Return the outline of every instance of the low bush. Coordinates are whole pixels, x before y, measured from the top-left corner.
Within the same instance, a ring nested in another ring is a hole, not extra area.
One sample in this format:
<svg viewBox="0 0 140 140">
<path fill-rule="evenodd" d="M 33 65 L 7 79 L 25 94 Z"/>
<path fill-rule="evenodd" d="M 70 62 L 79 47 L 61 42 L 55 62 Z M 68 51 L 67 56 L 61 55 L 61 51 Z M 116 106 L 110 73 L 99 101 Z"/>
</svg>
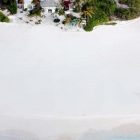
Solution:
<svg viewBox="0 0 140 140">
<path fill-rule="evenodd" d="M 97 12 L 92 16 L 94 17 L 90 18 L 86 25 L 84 29 L 86 30 L 84 31 L 92 31 L 95 26 L 104 24 L 105 23 L 109 21 L 109 20 L 108 16 L 104 13 L 100 11 L 98 12 Z"/>
<path fill-rule="evenodd" d="M 16 14 L 17 12 L 17 4 L 18 3 L 14 2 L 12 3 L 8 6 L 8 10 L 9 10 L 11 14 Z"/>
<path fill-rule="evenodd" d="M 127 9 L 119 8 L 118 7 L 115 11 L 115 15 L 120 18 L 122 19 L 126 19 L 126 20 L 135 18 L 139 16 L 140 16 L 140 0 L 120 0 L 119 1 L 121 4 L 125 4 L 129 7 Z"/>
<path fill-rule="evenodd" d="M 10 12 L 12 14 L 16 14 L 17 12 L 17 1 L 15 0 L 2 0 L 2 2 L 5 8 L 7 8 Z"/>
<path fill-rule="evenodd" d="M 1 12 L 0 13 L 0 22 L 9 22 L 10 21 L 8 17 L 6 16 Z"/>
</svg>

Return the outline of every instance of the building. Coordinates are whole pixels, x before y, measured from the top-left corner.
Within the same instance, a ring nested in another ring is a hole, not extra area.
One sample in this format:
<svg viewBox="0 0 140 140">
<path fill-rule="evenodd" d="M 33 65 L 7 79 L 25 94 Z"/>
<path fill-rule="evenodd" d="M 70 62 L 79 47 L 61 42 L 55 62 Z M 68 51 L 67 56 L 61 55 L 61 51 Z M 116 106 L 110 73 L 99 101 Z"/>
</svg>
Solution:
<svg viewBox="0 0 140 140">
<path fill-rule="evenodd" d="M 56 7 L 57 7 L 58 4 L 59 3 L 54 0 L 34 0 L 35 1 L 40 2 L 40 6 L 43 8 L 44 8 L 49 12 L 54 12 Z M 33 0 L 22 0 L 18 0 L 17 3 L 18 3 L 18 7 L 21 8 L 30 10 L 33 9 L 34 5 L 33 4 Z"/>
<path fill-rule="evenodd" d="M 72 0 L 63 0 L 64 10 L 70 10 L 72 8 L 73 2 Z"/>
<path fill-rule="evenodd" d="M 47 13 L 54 13 L 56 8 L 58 4 L 58 1 L 52 0 L 40 0 L 40 3 L 41 7 L 47 9 L 45 10 L 49 12 Z"/>
<path fill-rule="evenodd" d="M 17 2 L 18 8 L 25 9 L 29 9 L 29 10 L 33 8 L 32 1 L 33 0 L 17 0 Z"/>
<path fill-rule="evenodd" d="M 64 10 L 67 11 L 67 10 L 71 10 L 73 6 L 73 0 L 17 0 L 18 6 L 19 8 L 26 9 L 30 10 L 33 9 L 34 6 L 32 2 L 35 1 L 39 2 L 41 7 L 45 9 L 45 11 L 48 11 L 50 13 L 54 13 L 56 8 L 57 6 L 58 8 L 58 4 L 59 6 L 61 2 L 64 7 Z"/>
</svg>

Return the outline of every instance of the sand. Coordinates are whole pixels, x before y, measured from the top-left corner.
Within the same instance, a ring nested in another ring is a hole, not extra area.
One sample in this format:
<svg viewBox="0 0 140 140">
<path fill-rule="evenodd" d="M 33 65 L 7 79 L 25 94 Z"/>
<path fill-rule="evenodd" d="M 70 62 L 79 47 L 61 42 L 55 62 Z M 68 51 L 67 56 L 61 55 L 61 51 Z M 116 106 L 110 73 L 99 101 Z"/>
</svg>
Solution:
<svg viewBox="0 0 140 140">
<path fill-rule="evenodd" d="M 98 26 L 91 32 L 73 32 L 71 31 L 65 32 L 58 28 L 53 26 L 45 25 L 33 26 L 14 23 L 6 24 L 0 23 L 0 114 L 1 118 L 0 125 L 0 130 L 18 130 L 22 129 L 31 132 L 40 137 L 50 139 L 58 139 L 51 133 L 62 134 L 67 132 L 73 134 L 72 137 L 76 135 L 75 139 L 79 139 L 77 134 L 88 131 L 91 128 L 101 128 L 108 129 L 110 126 L 119 125 L 127 120 L 138 122 L 140 113 L 140 73 L 139 75 L 140 67 L 140 18 L 126 22 L 120 22 L 115 26 Z M 80 121 L 81 118 L 87 119 L 85 124 L 84 121 Z M 96 122 L 94 117 L 100 118 L 100 120 Z M 66 121 L 66 124 L 61 122 L 60 120 L 64 121 L 70 119 L 70 121 Z M 48 121 L 52 119 L 57 119 L 60 121 Z M 69 139 L 62 135 L 63 139 Z M 44 122 L 47 118 L 47 123 Z M 22 138 L 27 140 L 29 138 Z"/>
</svg>

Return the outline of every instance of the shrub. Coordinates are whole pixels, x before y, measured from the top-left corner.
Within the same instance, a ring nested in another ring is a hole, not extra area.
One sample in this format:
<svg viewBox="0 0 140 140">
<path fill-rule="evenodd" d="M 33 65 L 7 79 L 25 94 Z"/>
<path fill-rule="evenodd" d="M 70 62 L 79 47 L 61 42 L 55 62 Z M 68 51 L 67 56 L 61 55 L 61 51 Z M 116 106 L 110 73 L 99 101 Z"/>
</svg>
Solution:
<svg viewBox="0 0 140 140">
<path fill-rule="evenodd" d="M 88 7 L 92 6 L 93 8 L 93 12 L 92 17 L 88 18 L 86 25 L 84 29 L 87 31 L 92 31 L 93 27 L 97 26 L 98 25 L 104 24 L 104 23 L 108 22 L 111 16 L 114 16 L 114 13 L 117 7 L 117 6 L 114 0 L 90 0 L 89 2 L 88 0 L 86 5 L 88 5 Z"/>
<path fill-rule="evenodd" d="M 128 9 L 121 8 L 117 8 L 115 11 L 115 15 L 119 18 L 128 20 L 126 19 L 128 19 L 130 13 Z"/>
<path fill-rule="evenodd" d="M 2 0 L 3 3 L 5 7 L 9 10 L 11 14 L 16 14 L 17 12 L 17 4 L 16 0 Z"/>
<path fill-rule="evenodd" d="M 16 2 L 11 3 L 8 7 L 8 11 L 9 10 L 11 14 L 16 14 L 17 12 L 17 6 Z"/>
<path fill-rule="evenodd" d="M 115 12 L 115 15 L 119 17 L 119 18 L 126 19 L 132 19 L 137 17 L 140 16 L 140 0 L 119 0 L 120 3 L 128 5 L 129 8 L 127 9 L 117 8 Z"/>
<path fill-rule="evenodd" d="M 140 14 L 136 9 L 131 8 L 125 9 L 121 8 L 117 8 L 115 11 L 115 15 L 119 18 L 125 20 L 127 20 L 135 18 L 139 16 Z"/>
<path fill-rule="evenodd" d="M 84 29 L 86 30 L 84 31 L 92 31 L 93 30 L 93 26 L 94 28 L 95 26 L 103 24 L 109 21 L 109 19 L 107 15 L 103 12 L 101 11 L 99 11 L 95 13 L 92 18 L 90 18 L 86 25 Z"/>
<path fill-rule="evenodd" d="M 10 21 L 8 17 L 6 16 L 1 12 L 0 13 L 0 22 L 9 22 Z"/>
<path fill-rule="evenodd" d="M 30 17 L 35 16 L 41 16 L 41 9 L 38 9 L 34 8 L 34 9 L 30 11 L 29 16 L 32 16 Z"/>
<path fill-rule="evenodd" d="M 62 8 L 58 10 L 58 14 L 60 15 L 64 15 L 65 13 L 64 9 Z"/>
<path fill-rule="evenodd" d="M 96 4 L 97 2 L 96 6 L 99 10 L 103 11 L 106 15 L 111 16 L 113 15 L 115 10 L 117 6 L 115 1 L 113 0 L 97 0 Z"/>
</svg>

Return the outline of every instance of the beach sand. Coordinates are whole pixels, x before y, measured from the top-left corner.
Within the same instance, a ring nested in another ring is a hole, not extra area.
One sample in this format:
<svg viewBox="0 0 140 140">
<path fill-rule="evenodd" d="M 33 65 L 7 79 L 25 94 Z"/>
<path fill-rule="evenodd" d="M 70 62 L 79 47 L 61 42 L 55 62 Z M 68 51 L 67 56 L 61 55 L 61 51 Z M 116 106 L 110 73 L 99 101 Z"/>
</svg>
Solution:
<svg viewBox="0 0 140 140">
<path fill-rule="evenodd" d="M 105 131 L 126 123 L 134 124 L 139 122 L 140 109 L 140 50 L 140 18 L 134 20 L 125 22 L 120 22 L 114 26 L 98 26 L 91 32 L 65 32 L 56 27 L 43 25 L 35 26 L 13 23 L 8 24 L 4 23 L 0 23 L 0 124 L 1 136 L 9 133 L 20 135 L 26 133 L 24 139 L 28 140 L 28 136 L 33 138 L 31 139 L 59 139 L 63 140 L 70 139 L 77 139 L 84 140 L 79 137 L 84 133 L 94 129 L 104 129 Z M 25 131 L 35 134 L 33 136 L 24 132 Z M 18 131 L 22 129 L 22 133 Z"/>
</svg>

